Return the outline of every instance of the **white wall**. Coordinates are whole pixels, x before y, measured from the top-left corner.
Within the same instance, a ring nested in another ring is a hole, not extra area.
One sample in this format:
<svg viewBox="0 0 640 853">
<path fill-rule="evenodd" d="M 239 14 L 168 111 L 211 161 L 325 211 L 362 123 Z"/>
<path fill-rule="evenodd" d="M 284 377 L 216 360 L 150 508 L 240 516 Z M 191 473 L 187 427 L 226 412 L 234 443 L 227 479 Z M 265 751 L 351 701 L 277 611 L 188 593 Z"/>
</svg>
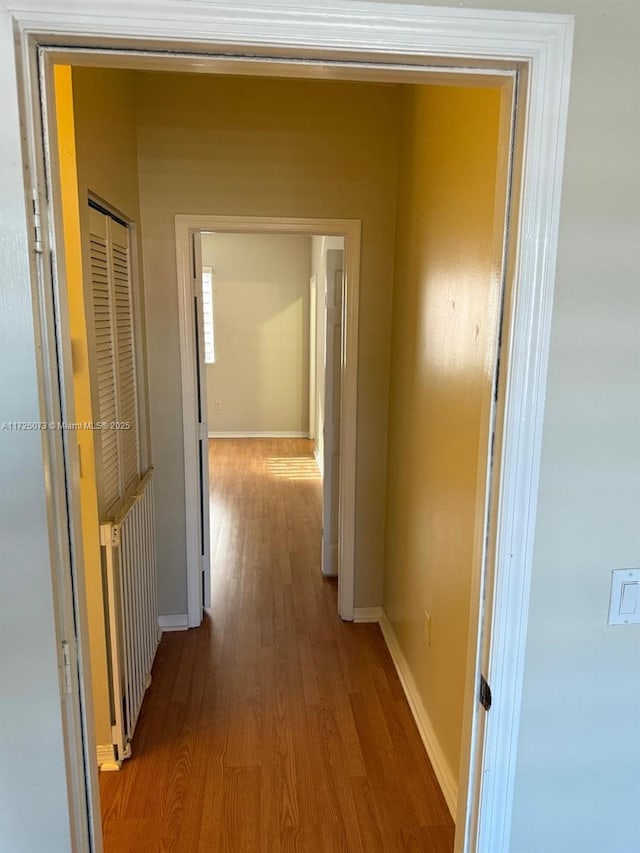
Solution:
<svg viewBox="0 0 640 853">
<path fill-rule="evenodd" d="M 631 853 L 640 849 L 640 625 L 607 627 L 610 571 L 614 568 L 640 565 L 640 202 L 640 73 L 638 55 L 640 40 L 640 7 L 636 1 L 608 3 L 563 2 L 563 10 L 577 13 L 576 37 L 560 236 L 560 247 L 553 322 L 524 687 L 512 845 L 513 853 Z"/>
<path fill-rule="evenodd" d="M 220 233 L 202 235 L 202 264 L 214 267 L 214 297 L 215 363 L 207 365 L 208 427 L 210 432 L 247 432 L 256 434 L 274 432 L 308 433 L 309 409 L 309 282 L 311 238 L 306 236 Z"/>
<path fill-rule="evenodd" d="M 50 544 L 47 508 L 49 485 L 43 466 L 43 435 L 36 431 L 0 429 L 0 526 L 0 595 L 4 604 L 0 621 L 0 723 L 3 733 L 0 755 L 0 848 L 13 853 L 30 853 L 41 850 L 64 853 L 70 849 L 70 832 L 57 651 L 58 639 L 54 616 L 51 565 L 54 558 Z M 0 295 L 0 421 L 41 422 L 43 415 L 39 393 L 30 276 L 22 165 L 18 156 L 20 139 L 12 22 L 8 14 L 0 15 L 0 73 L 3 83 L 0 93 L 1 130 L 0 135 L 0 251 L 3 273 Z"/>
</svg>

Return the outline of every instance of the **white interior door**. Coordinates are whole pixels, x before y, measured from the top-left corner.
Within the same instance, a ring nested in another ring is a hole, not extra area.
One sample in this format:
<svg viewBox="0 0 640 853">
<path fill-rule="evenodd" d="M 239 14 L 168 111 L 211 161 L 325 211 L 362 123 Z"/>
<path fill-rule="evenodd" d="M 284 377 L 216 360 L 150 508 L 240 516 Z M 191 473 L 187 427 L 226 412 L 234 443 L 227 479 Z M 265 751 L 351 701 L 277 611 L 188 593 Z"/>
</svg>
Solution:
<svg viewBox="0 0 640 853">
<path fill-rule="evenodd" d="M 209 486 L 208 451 L 207 396 L 204 317 L 202 291 L 202 267 L 201 234 L 195 230 L 192 234 L 192 262 L 193 304 L 195 333 L 196 395 L 196 434 L 193 438 L 196 442 L 196 454 L 198 469 L 198 487 L 199 537 L 202 580 L 202 605 L 204 609 L 211 606 L 210 545 Z"/>
<path fill-rule="evenodd" d="M 338 575 L 339 511 L 340 434 L 341 400 L 341 365 L 343 274 L 343 250 L 328 250 L 326 265 L 326 299 L 325 392 L 325 403 L 323 425 L 324 434 L 323 449 L 323 524 L 322 547 L 322 574 L 331 576 Z"/>
</svg>

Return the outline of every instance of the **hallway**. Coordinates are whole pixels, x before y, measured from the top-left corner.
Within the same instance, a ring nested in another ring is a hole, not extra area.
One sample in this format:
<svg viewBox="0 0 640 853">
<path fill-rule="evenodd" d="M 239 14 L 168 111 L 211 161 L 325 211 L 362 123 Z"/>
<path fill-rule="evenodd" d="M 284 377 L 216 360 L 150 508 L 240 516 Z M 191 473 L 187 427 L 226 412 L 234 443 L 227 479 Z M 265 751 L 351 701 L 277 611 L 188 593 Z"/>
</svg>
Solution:
<svg viewBox="0 0 640 853">
<path fill-rule="evenodd" d="M 133 745 L 133 756 L 118 773 L 102 773 L 100 779 L 106 853 L 161 851 L 246 853 L 418 851 L 452 853 L 453 826 L 378 626 L 343 623 L 337 615 L 337 585 L 320 574 L 321 484 L 309 440 L 300 439 L 226 439 L 209 442 L 212 550 L 212 608 L 199 629 L 163 635 L 156 659 L 151 687 L 144 702 Z"/>
</svg>

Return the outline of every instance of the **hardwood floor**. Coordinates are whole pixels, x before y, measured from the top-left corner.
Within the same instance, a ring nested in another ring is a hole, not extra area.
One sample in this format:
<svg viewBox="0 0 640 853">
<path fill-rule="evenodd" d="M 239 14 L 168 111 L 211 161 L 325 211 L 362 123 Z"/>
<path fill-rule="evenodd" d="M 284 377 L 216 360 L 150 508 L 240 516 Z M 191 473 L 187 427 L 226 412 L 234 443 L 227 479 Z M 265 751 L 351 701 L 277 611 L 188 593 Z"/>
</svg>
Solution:
<svg viewBox="0 0 640 853">
<path fill-rule="evenodd" d="M 336 583 L 320 574 L 321 485 L 308 440 L 235 440 L 210 441 L 213 606 L 200 629 L 163 635 L 133 744 L 133 756 L 118 773 L 100 774 L 105 853 L 160 851 L 246 853 L 304 853 L 424 851 L 428 853 L 452 853 L 454 828 L 377 624 L 344 624 L 337 616 Z"/>
</svg>

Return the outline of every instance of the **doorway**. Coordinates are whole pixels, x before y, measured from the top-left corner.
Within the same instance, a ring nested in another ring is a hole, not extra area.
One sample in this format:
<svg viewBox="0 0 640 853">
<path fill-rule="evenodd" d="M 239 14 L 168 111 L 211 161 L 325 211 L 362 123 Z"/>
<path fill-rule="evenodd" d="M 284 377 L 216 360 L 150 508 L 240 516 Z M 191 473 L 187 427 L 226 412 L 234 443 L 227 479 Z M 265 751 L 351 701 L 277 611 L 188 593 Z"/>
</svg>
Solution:
<svg viewBox="0 0 640 853">
<path fill-rule="evenodd" d="M 306 438 L 322 481 L 322 543 L 320 568 L 324 576 L 339 578 L 341 369 L 343 344 L 347 337 L 342 328 L 344 261 L 344 236 L 193 231 L 193 260 L 196 385 L 196 419 L 199 425 L 196 455 L 200 513 L 199 546 L 202 576 L 202 608 L 211 607 L 212 553 L 224 558 L 216 544 L 220 532 L 208 509 L 210 492 L 209 469 L 215 482 L 215 448 L 225 439 L 241 440 Z M 299 441 L 302 454 L 306 455 L 305 444 Z"/>
<path fill-rule="evenodd" d="M 550 86 L 553 81 L 554 75 L 553 73 L 550 73 L 546 84 L 543 80 L 542 84 L 539 83 L 538 85 L 545 85 Z M 512 43 L 510 43 L 509 46 L 509 56 L 514 56 Z M 526 358 L 522 363 L 522 367 L 526 370 L 527 369 L 527 365 Z M 521 448 L 521 451 L 526 453 L 528 446 L 528 445 L 523 448 Z M 537 168 L 541 169 L 544 164 L 543 162 L 539 164 Z M 544 241 L 543 241 L 539 244 L 542 245 L 548 245 L 548 242 Z M 531 174 L 535 174 L 535 169 L 534 171 L 533 169 Z M 532 127 L 533 127 L 537 126 L 533 122 Z M 526 384 L 527 383 L 522 383 L 524 388 Z M 535 366 L 537 371 L 537 368 L 534 361 L 534 365 Z M 528 174 L 528 178 L 532 177 Z M 526 537 L 525 537 L 523 541 L 526 541 Z M 493 848 L 498 850 L 498 847 Z M 556 70 L 556 77 L 557 75 L 557 68 Z M 546 112 L 545 114 L 543 110 L 544 115 L 546 115 Z M 534 387 L 536 387 L 535 384 L 534 382 Z M 529 385 L 528 385 L 525 387 L 529 387 Z M 524 48 L 521 49 L 524 51 Z M 553 196 L 553 192 L 551 195 Z M 539 210 L 538 208 L 538 212 L 540 212 Z M 531 144 L 530 141 L 529 144 Z M 552 242 L 553 244 L 553 239 Z M 535 276 L 534 279 L 535 281 Z"/>
<path fill-rule="evenodd" d="M 316 379 L 307 386 L 309 418 L 313 389 L 315 418 L 306 421 L 306 431 L 313 427 L 313 439 L 320 452 L 323 478 L 323 551 L 322 572 L 338 577 L 338 613 L 348 622 L 354 617 L 354 576 L 356 432 L 361 223 L 357 220 L 239 217 L 234 216 L 178 215 L 175 220 L 179 321 L 182 357 L 181 361 L 186 499 L 187 505 L 187 546 L 188 618 L 190 627 L 200 625 L 207 595 L 207 583 L 202 572 L 209 573 L 207 520 L 202 508 L 207 493 L 204 444 L 210 430 L 202 415 L 208 407 L 206 397 L 204 345 L 204 315 L 193 294 L 193 281 L 202 276 L 203 261 L 200 235 L 204 232 L 219 234 L 300 235 L 315 240 L 317 271 L 309 270 L 316 278 L 315 335 L 309 334 L 309 341 L 315 339 Z M 331 434 L 325 445 L 324 437 L 330 427 L 325 413 L 328 390 Z M 329 352 L 330 368 L 319 377 L 319 363 L 324 361 Z M 324 463 L 328 453 L 331 459 L 331 471 L 328 477 Z M 197 336 L 196 316 L 202 325 L 203 333 Z M 215 418 L 216 399 L 210 414 Z"/>
<path fill-rule="evenodd" d="M 199 382 L 198 409 L 205 412 L 209 442 L 222 439 L 307 438 L 322 481 L 322 528 L 321 569 L 323 576 L 339 578 L 341 376 L 343 340 L 344 236 L 195 232 L 193 257 L 202 268 L 195 314 L 200 322 L 196 339 L 201 351 L 196 355 Z M 199 446 L 197 453 L 203 507 L 209 490 L 202 462 L 207 456 Z M 209 581 L 203 580 L 204 607 L 210 606 Z M 204 573 L 210 557 L 206 549 L 201 547 Z M 203 520 L 202 544 L 208 539 Z M 202 309 L 197 308 L 200 294 Z"/>
</svg>

